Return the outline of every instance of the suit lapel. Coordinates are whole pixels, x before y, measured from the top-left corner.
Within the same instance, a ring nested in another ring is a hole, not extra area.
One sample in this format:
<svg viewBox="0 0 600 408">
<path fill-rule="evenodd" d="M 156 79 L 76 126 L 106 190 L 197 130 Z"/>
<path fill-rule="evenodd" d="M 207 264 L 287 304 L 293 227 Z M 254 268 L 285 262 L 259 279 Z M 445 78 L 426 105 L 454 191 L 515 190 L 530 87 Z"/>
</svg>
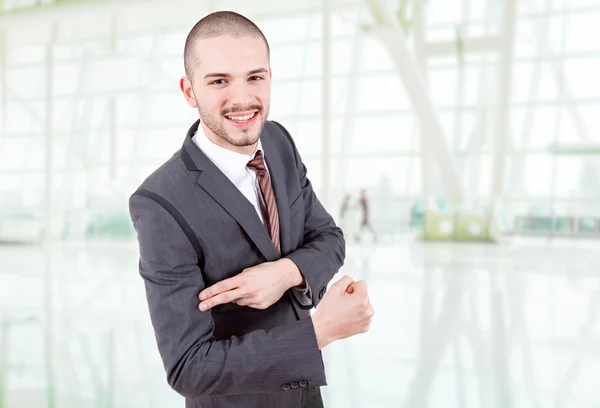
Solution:
<svg viewBox="0 0 600 408">
<path fill-rule="evenodd" d="M 285 169 L 276 143 L 271 134 L 265 131 L 260 139 L 265 152 L 265 156 L 276 200 L 279 218 L 280 228 L 280 238 L 282 255 L 288 254 L 291 246 L 289 232 L 290 226 L 290 219 L 288 198 L 285 180 Z"/>
<path fill-rule="evenodd" d="M 242 228 L 268 261 L 274 261 L 279 257 L 264 225 L 258 216 L 254 207 L 225 175 L 206 156 L 195 144 L 192 139 L 199 125 L 199 120 L 190 128 L 181 152 L 182 159 L 189 170 L 200 172 L 196 182 L 222 207 L 233 217 Z"/>
<path fill-rule="evenodd" d="M 230 180 L 217 169 L 214 171 L 203 171 L 198 178 L 198 184 L 233 217 L 244 230 L 268 261 L 272 261 L 277 259 L 278 255 L 265 227 L 258 216 L 254 207 L 230 181 Z"/>
</svg>

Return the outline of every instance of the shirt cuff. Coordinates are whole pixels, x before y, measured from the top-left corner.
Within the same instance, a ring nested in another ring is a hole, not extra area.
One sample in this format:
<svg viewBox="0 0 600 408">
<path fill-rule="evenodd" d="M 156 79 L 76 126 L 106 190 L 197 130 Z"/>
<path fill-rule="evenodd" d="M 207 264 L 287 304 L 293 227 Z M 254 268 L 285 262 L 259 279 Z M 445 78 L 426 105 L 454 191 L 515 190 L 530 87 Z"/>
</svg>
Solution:
<svg viewBox="0 0 600 408">
<path fill-rule="evenodd" d="M 293 293 L 296 298 L 302 306 L 312 306 L 312 292 L 310 286 L 305 280 L 305 286 L 304 288 L 294 287 L 293 289 Z"/>
</svg>

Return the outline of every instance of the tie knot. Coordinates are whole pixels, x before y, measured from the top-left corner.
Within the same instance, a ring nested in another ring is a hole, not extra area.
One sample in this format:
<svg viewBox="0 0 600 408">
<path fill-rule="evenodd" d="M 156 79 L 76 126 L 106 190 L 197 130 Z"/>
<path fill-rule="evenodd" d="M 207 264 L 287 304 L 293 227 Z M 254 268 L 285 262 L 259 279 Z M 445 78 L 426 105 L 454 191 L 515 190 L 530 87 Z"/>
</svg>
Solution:
<svg viewBox="0 0 600 408">
<path fill-rule="evenodd" d="M 248 167 L 260 172 L 267 170 L 265 169 L 264 158 L 262 152 L 258 150 L 255 156 L 252 160 L 248 162 Z"/>
</svg>

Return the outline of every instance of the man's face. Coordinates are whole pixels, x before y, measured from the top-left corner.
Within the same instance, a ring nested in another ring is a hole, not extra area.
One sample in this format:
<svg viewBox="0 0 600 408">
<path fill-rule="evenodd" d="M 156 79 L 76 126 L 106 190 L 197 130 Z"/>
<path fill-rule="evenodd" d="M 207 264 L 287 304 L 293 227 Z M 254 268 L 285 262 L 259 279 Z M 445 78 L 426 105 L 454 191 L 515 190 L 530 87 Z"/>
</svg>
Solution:
<svg viewBox="0 0 600 408">
<path fill-rule="evenodd" d="M 261 38 L 220 36 L 197 41 L 195 51 L 198 58 L 193 64 L 194 68 L 192 80 L 193 95 L 207 136 L 218 145 L 240 152 L 246 152 L 253 147 L 258 140 L 269 112 L 271 83 L 271 74 L 266 45 Z M 184 84 L 182 80 L 182 88 L 187 98 Z M 188 104 L 193 105 L 188 97 Z"/>
</svg>

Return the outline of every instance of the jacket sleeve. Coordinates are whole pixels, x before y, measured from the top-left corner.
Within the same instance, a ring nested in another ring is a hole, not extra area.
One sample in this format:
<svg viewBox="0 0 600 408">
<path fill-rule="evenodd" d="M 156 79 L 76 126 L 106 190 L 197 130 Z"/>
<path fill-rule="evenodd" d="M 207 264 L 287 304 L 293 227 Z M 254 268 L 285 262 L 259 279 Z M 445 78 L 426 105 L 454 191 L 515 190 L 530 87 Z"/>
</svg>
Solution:
<svg viewBox="0 0 600 408">
<path fill-rule="evenodd" d="M 281 391 L 284 383 L 306 381 L 311 386 L 326 385 L 323 363 L 311 319 L 305 319 L 267 331 L 261 330 L 223 340 L 216 340 L 213 333 L 214 325 L 211 312 L 200 312 L 198 308 L 199 301 L 197 296 L 205 287 L 198 254 L 190 242 L 176 217 L 156 200 L 135 193 L 131 197 L 129 203 L 130 213 L 137 235 L 140 255 L 139 271 L 144 281 L 151 321 L 154 329 L 159 352 L 165 368 L 169 385 L 182 396 L 192 398 L 207 395 L 217 395 L 270 392 Z"/>
<path fill-rule="evenodd" d="M 303 246 L 285 256 L 295 263 L 307 281 L 307 285 L 311 288 L 311 292 L 313 307 L 317 306 L 327 289 L 327 285 L 343 265 L 345 258 L 345 241 L 342 230 L 336 225 L 332 217 L 323 206 L 317 197 L 307 176 L 307 171 L 296 146 L 291 136 L 283 126 L 275 122 L 288 138 L 293 148 L 297 170 L 300 181 L 305 209 L 304 238 Z"/>
</svg>

